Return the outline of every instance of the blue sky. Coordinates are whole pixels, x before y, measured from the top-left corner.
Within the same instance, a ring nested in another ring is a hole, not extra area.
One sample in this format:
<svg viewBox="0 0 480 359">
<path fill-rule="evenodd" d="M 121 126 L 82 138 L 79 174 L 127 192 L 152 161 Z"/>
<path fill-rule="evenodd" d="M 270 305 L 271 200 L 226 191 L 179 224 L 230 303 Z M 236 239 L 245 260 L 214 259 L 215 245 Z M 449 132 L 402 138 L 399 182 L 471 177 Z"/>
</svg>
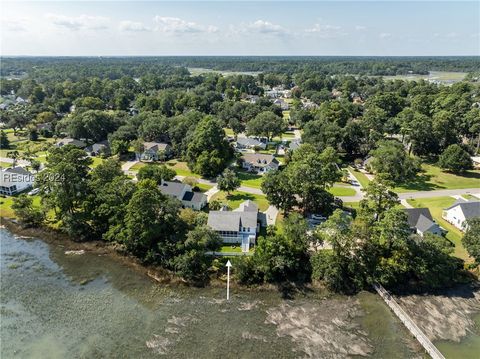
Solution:
<svg viewBox="0 0 480 359">
<path fill-rule="evenodd" d="M 480 2 L 438 1 L 417 2 L 413 1 L 307 1 L 218 1 L 210 2 L 197 0 L 192 2 L 184 1 L 171 2 L 159 1 L 138 2 L 120 1 L 113 2 L 63 1 L 46 2 L 2 1 L 0 7 L 0 51 L 2 55 L 228 55 L 378 55 L 383 56 L 406 55 L 480 55 Z"/>
</svg>

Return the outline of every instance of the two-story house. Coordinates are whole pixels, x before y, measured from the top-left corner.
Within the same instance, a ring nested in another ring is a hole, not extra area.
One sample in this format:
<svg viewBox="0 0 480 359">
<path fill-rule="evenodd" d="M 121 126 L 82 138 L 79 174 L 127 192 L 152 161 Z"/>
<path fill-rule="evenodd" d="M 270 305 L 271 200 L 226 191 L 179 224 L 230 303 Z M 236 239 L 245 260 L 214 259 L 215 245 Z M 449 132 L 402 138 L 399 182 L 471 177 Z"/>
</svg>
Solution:
<svg viewBox="0 0 480 359">
<path fill-rule="evenodd" d="M 242 166 L 245 170 L 252 171 L 262 174 L 266 173 L 272 170 L 276 170 L 279 168 L 280 164 L 274 156 L 270 154 L 248 153 L 242 156 L 243 161 Z"/>
<path fill-rule="evenodd" d="M 468 228 L 468 220 L 480 217 L 480 200 L 470 200 L 458 199 L 453 205 L 443 210 L 442 217 L 447 221 L 462 231 L 466 231 Z"/>
<path fill-rule="evenodd" d="M 248 252 L 251 244 L 255 244 L 256 237 L 260 227 L 258 216 L 258 206 L 253 202 L 248 200 L 239 205 L 238 209 L 231 211 L 222 210 L 218 211 L 209 211 L 208 220 L 207 224 L 220 235 L 224 243 L 234 243 L 241 244 L 242 252 Z"/>
<path fill-rule="evenodd" d="M 143 142 L 144 151 L 140 155 L 140 159 L 148 161 L 155 161 L 159 160 L 159 153 L 163 152 L 166 159 L 170 158 L 172 154 L 172 149 L 170 145 L 166 143 L 154 142 Z"/>
</svg>

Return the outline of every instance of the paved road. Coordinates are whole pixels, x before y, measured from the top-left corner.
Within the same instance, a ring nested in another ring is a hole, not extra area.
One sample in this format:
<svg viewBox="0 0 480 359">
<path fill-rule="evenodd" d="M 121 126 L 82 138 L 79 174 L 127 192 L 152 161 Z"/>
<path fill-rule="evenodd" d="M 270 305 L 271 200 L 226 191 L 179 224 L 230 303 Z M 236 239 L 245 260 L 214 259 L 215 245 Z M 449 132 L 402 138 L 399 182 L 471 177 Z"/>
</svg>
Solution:
<svg viewBox="0 0 480 359">
<path fill-rule="evenodd" d="M 16 162 L 17 165 L 22 166 L 28 166 L 31 164 L 29 163 L 31 162 L 20 159 L 18 159 Z M 13 164 L 14 160 L 10 158 L 4 157 L 0 157 L 0 162 L 11 163 Z"/>
<path fill-rule="evenodd" d="M 404 199 L 427 198 L 431 197 L 452 196 L 466 194 L 472 194 L 480 192 L 480 187 L 475 188 L 455 189 L 445 190 L 423 191 L 413 192 L 399 193 L 398 196 L 400 200 Z"/>
</svg>

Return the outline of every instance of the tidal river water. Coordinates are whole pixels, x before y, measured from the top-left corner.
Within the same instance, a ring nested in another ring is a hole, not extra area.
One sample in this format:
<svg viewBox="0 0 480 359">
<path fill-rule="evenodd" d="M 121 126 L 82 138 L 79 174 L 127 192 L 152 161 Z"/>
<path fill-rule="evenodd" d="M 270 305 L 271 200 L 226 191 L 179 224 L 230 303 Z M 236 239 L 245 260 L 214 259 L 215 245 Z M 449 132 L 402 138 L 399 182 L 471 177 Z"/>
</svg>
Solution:
<svg viewBox="0 0 480 359">
<path fill-rule="evenodd" d="M 331 295 L 325 292 L 315 291 L 287 300 L 282 298 L 278 292 L 241 289 L 233 289 L 230 302 L 225 300 L 225 291 L 221 288 L 195 288 L 163 286 L 109 256 L 90 253 L 79 255 L 65 253 L 65 248 L 36 239 L 19 238 L 5 229 L 0 229 L 1 273 L 0 312 L 1 358 L 255 358 L 334 358 L 357 357 L 384 358 L 422 358 L 427 356 L 399 321 L 391 313 L 378 296 L 365 292 L 351 297 Z M 468 310 L 474 323 L 457 343 L 443 338 L 440 346 L 448 358 L 479 358 L 480 344 L 478 332 L 479 316 Z"/>
</svg>

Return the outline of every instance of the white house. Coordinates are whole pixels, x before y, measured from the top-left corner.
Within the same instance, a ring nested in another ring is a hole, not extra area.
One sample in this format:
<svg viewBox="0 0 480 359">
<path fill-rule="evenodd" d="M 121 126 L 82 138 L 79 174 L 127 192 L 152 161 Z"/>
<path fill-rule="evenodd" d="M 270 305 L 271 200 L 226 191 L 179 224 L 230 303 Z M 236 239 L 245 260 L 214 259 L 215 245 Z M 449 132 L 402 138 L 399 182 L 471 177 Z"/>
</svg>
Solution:
<svg viewBox="0 0 480 359">
<path fill-rule="evenodd" d="M 243 162 L 242 164 L 243 168 L 249 171 L 253 171 L 257 172 L 261 174 L 266 173 L 272 170 L 277 170 L 280 164 L 274 156 L 270 154 L 249 153 L 242 155 Z"/>
<path fill-rule="evenodd" d="M 0 194 L 7 195 L 14 195 L 23 191 L 33 186 L 34 180 L 34 175 L 29 172 L 22 167 L 15 167 L 13 168 L 7 168 L 1 170 L 0 186 Z"/>
<path fill-rule="evenodd" d="M 467 200 L 459 199 L 451 206 L 443 210 L 442 217 L 447 221 L 456 227 L 463 231 L 467 231 L 468 227 L 467 221 L 473 218 L 480 217 L 480 201 L 474 200 L 469 201 Z"/>
<path fill-rule="evenodd" d="M 180 201 L 185 208 L 191 208 L 196 210 L 200 210 L 206 206 L 207 202 L 207 197 L 204 193 L 200 192 L 194 192 L 190 185 L 178 182 L 170 181 L 163 181 L 159 187 L 161 192 L 166 195 L 172 197 L 176 198 Z"/>
<path fill-rule="evenodd" d="M 241 149 L 252 149 L 256 147 L 261 148 L 259 149 L 264 149 L 266 148 L 266 144 L 254 138 L 248 137 L 238 137 L 236 143 L 236 148 Z"/>
<path fill-rule="evenodd" d="M 251 244 L 255 244 L 256 236 L 260 228 L 258 220 L 258 207 L 254 202 L 247 200 L 240 205 L 238 209 L 231 211 L 219 210 L 221 211 L 211 211 L 209 212 L 207 224 L 210 227 L 220 235 L 224 243 L 236 243 L 241 244 L 242 252 L 248 252 Z"/>
</svg>

